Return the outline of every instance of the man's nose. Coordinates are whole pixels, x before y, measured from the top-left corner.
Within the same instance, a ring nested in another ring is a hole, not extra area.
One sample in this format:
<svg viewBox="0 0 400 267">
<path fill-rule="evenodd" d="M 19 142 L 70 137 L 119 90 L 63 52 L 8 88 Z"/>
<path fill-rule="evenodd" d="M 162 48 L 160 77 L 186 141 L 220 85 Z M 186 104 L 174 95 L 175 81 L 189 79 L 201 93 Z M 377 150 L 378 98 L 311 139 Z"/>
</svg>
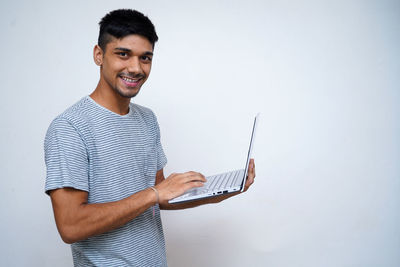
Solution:
<svg viewBox="0 0 400 267">
<path fill-rule="evenodd" d="M 129 73 L 140 74 L 138 73 L 142 74 L 143 72 L 140 62 L 139 57 L 132 57 L 130 61 L 129 60 L 128 71 Z"/>
</svg>

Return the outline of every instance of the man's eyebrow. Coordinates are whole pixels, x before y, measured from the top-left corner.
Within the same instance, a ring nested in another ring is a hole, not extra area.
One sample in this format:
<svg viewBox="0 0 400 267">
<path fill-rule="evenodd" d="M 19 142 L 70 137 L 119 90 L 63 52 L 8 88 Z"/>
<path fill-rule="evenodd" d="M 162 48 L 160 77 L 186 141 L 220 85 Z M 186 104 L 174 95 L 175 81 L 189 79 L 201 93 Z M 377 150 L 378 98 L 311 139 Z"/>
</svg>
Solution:
<svg viewBox="0 0 400 267">
<path fill-rule="evenodd" d="M 127 48 L 121 47 L 117 47 L 113 49 L 115 50 L 113 51 L 119 51 L 131 53 L 132 51 L 132 50 Z M 149 51 L 147 51 L 142 54 L 148 56 L 153 56 L 153 52 Z"/>
<path fill-rule="evenodd" d="M 131 49 L 126 48 L 122 47 L 117 47 L 113 49 L 115 50 L 113 51 L 117 50 L 125 52 L 131 52 Z"/>
</svg>

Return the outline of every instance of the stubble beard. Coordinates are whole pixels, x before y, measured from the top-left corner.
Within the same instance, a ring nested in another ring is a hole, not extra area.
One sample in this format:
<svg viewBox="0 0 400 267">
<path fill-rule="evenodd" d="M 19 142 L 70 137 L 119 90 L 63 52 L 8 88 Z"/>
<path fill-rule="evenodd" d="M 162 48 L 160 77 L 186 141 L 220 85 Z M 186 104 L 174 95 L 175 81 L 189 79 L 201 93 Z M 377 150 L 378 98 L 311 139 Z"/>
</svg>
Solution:
<svg viewBox="0 0 400 267">
<path fill-rule="evenodd" d="M 133 93 L 125 92 L 118 87 L 116 86 L 117 87 L 112 87 L 114 91 L 120 95 L 121 96 L 125 98 L 133 98 L 139 93 L 140 89 L 140 87 L 137 91 Z"/>
</svg>

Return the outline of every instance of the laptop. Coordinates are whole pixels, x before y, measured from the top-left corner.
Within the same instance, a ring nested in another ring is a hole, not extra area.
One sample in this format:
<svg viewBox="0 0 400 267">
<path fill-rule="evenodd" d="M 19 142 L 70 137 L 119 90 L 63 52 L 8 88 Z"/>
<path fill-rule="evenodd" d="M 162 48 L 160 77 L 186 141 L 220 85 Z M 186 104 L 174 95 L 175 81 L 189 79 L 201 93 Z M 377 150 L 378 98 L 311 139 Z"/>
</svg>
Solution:
<svg viewBox="0 0 400 267">
<path fill-rule="evenodd" d="M 259 114 L 257 114 L 254 119 L 253 127 L 251 137 L 247 158 L 246 162 L 245 169 L 241 169 L 210 176 L 206 177 L 207 182 L 201 187 L 197 188 L 193 188 L 187 191 L 182 195 L 168 201 L 172 204 L 176 203 L 180 203 L 200 199 L 212 197 L 233 193 L 238 191 L 243 192 L 247 178 L 247 175 L 249 163 L 251 157 L 252 151 Z"/>
</svg>

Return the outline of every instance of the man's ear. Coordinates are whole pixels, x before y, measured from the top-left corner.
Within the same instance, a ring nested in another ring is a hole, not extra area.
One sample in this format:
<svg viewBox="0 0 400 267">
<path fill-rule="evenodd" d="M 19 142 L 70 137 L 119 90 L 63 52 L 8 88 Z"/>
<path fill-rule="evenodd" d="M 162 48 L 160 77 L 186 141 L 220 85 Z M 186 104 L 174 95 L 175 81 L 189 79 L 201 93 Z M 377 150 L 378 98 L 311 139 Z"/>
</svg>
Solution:
<svg viewBox="0 0 400 267">
<path fill-rule="evenodd" d="M 104 53 L 102 49 L 99 45 L 95 45 L 93 52 L 93 55 L 94 61 L 96 65 L 101 66 L 103 62 L 103 57 Z"/>
</svg>

